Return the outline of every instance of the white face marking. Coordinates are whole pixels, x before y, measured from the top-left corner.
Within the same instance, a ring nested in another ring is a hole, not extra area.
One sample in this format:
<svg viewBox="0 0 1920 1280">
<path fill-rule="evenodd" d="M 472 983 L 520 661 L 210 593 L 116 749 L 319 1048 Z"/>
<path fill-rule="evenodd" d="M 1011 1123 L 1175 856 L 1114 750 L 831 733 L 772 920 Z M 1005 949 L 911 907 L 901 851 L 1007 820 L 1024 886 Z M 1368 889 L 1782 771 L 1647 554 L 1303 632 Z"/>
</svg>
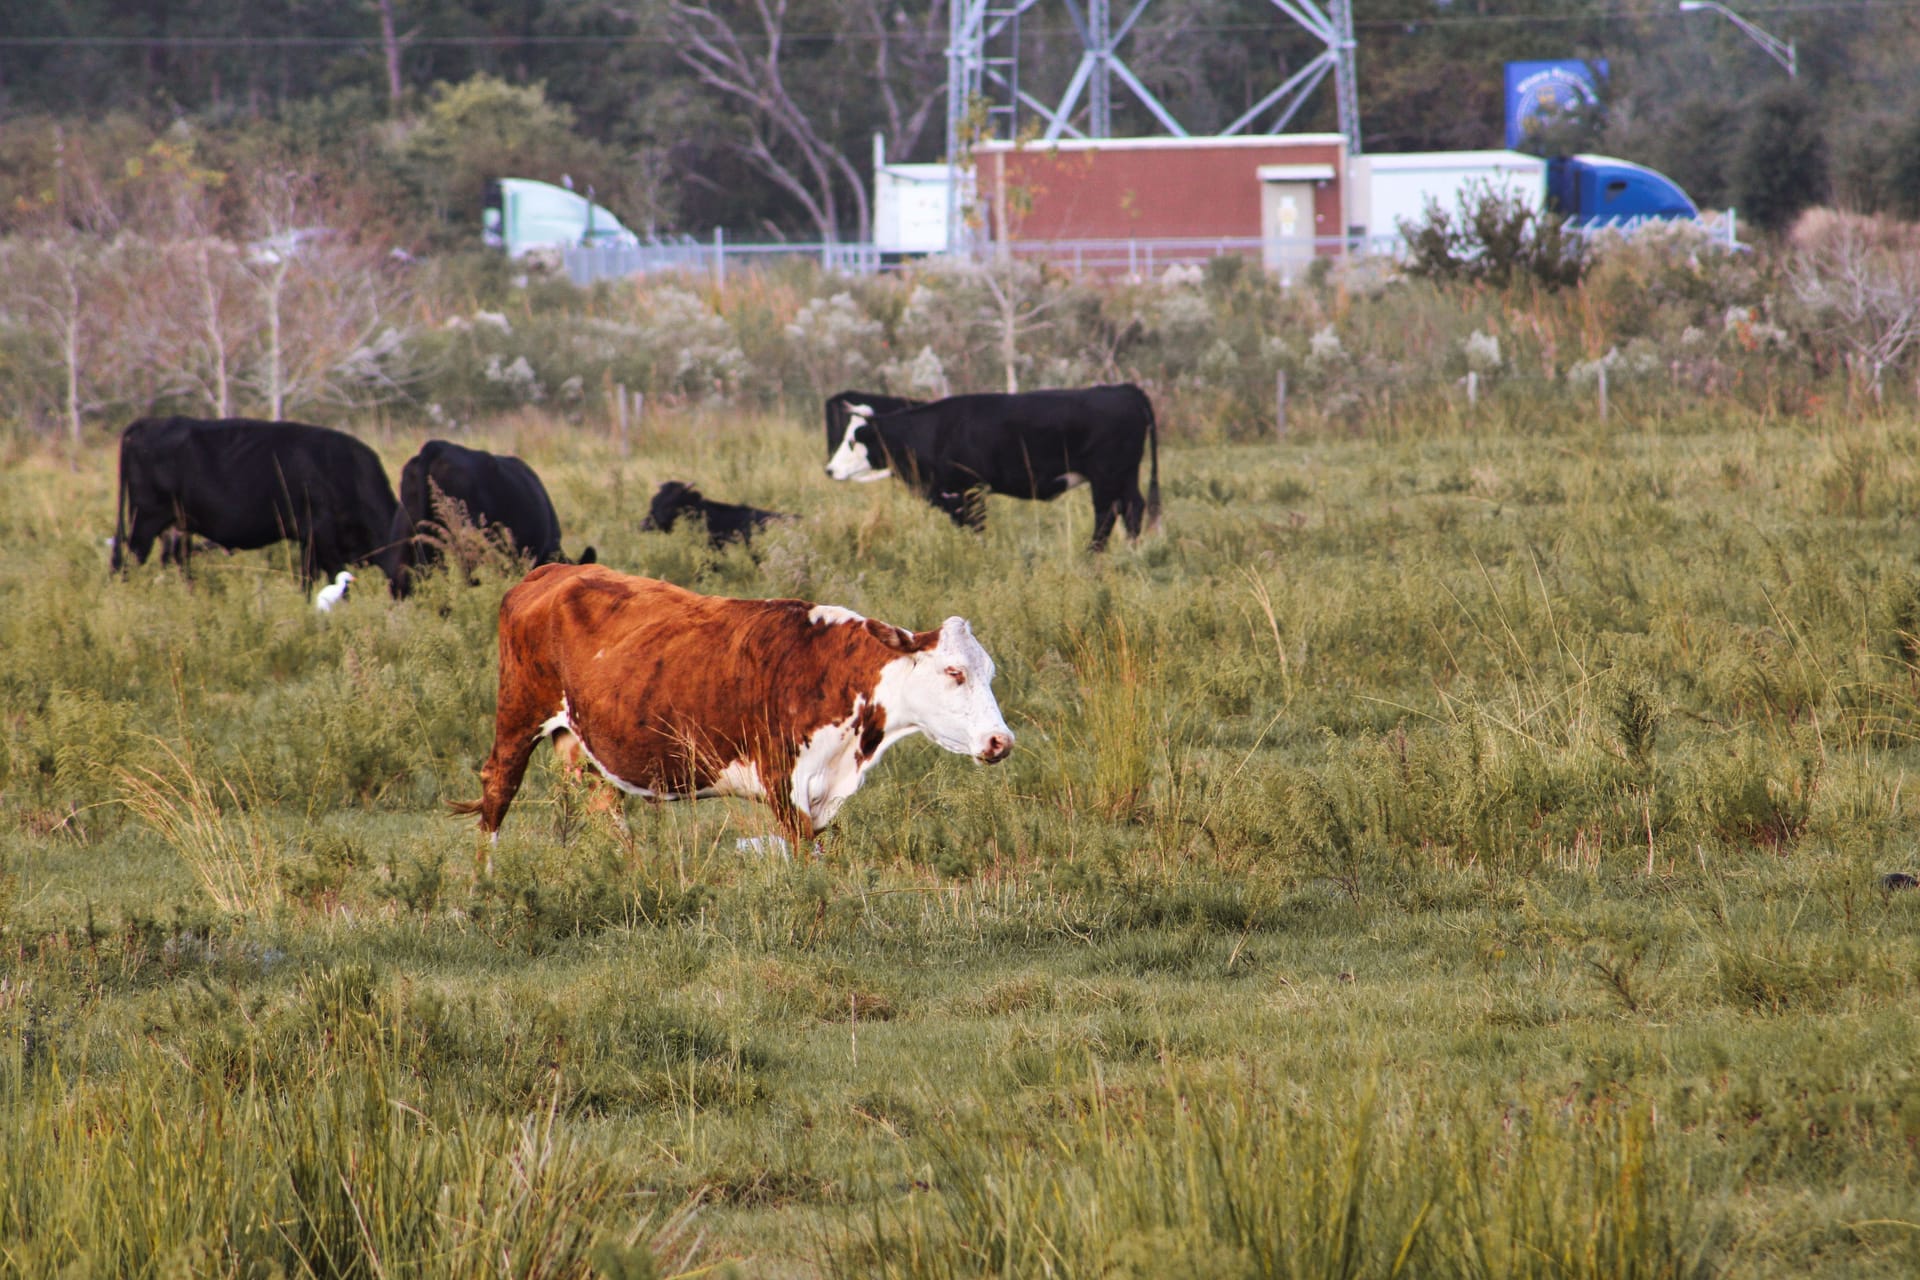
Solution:
<svg viewBox="0 0 1920 1280">
<path fill-rule="evenodd" d="M 831 625 L 850 622 L 857 623 L 866 621 L 864 616 L 844 607 L 833 605 L 816 605 L 808 612 L 808 622 L 818 625 Z"/>
<path fill-rule="evenodd" d="M 874 410 L 871 405 L 851 403 L 846 406 L 849 419 L 848 430 L 863 420 L 870 420 L 874 415 Z"/>
<path fill-rule="evenodd" d="M 938 642 L 932 649 L 898 658 L 884 666 L 873 700 L 887 712 L 887 734 L 890 739 L 896 732 L 923 732 L 945 750 L 984 759 L 1001 759 L 1014 741 L 990 688 L 996 667 L 962 618 L 949 617 L 940 630 Z"/>
<path fill-rule="evenodd" d="M 886 474 L 872 462 L 866 445 L 855 439 L 857 424 L 851 424 L 840 445 L 827 465 L 826 471 L 832 479 L 843 480 L 877 478 L 874 473 Z"/>
</svg>

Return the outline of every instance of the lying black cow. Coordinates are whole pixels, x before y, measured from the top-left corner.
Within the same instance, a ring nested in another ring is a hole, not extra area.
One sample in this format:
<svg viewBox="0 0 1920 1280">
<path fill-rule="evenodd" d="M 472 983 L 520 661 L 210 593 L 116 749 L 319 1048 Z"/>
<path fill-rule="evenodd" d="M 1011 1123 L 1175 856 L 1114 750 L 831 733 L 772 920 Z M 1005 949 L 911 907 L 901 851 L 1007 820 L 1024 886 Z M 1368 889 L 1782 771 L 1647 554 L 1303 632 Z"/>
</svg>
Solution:
<svg viewBox="0 0 1920 1280">
<path fill-rule="evenodd" d="M 781 513 L 740 505 L 707 500 L 694 486 L 670 480 L 660 485 L 652 500 L 649 514 L 640 526 L 643 531 L 670 531 L 678 520 L 684 517 L 698 522 L 706 528 L 710 544 L 717 548 L 731 541 L 746 541 L 771 521 L 789 518 Z"/>
<path fill-rule="evenodd" d="M 388 550 L 383 561 L 393 597 L 403 598 L 411 592 L 413 570 L 439 562 L 450 513 L 439 504 L 456 504 L 460 517 L 477 528 L 505 531 L 517 552 L 531 557 L 536 565 L 567 561 L 562 551 L 560 525 L 548 494 L 535 472 L 520 458 L 472 449 L 445 440 L 429 440 L 402 468 L 399 505 L 393 516 Z M 591 546 L 582 553 L 579 563 L 595 563 L 596 555 Z"/>
<path fill-rule="evenodd" d="M 1022 393 L 961 395 L 853 423 L 826 468 L 831 477 L 850 481 L 891 470 L 962 526 L 980 528 L 985 516 L 982 492 L 1047 501 L 1083 482 L 1090 486 L 1095 518 L 1092 549 L 1103 549 L 1117 517 L 1123 520 L 1130 540 L 1140 534 L 1143 515 L 1157 525 L 1159 515 L 1157 428 L 1151 401 L 1136 385 L 1119 385 Z M 1148 493 L 1143 499 L 1137 477 L 1143 450 L 1150 447 L 1152 461 Z"/>
<path fill-rule="evenodd" d="M 111 561 L 115 571 L 123 570 L 125 552 L 144 565 L 156 538 L 166 534 L 162 560 L 177 559 L 188 568 L 195 536 L 230 550 L 256 549 L 290 538 L 301 544 L 300 575 L 303 591 L 349 567 L 375 558 L 386 543 L 397 503 L 383 466 L 371 448 L 346 433 L 307 424 L 239 419 L 204 420 L 184 417 L 136 419 L 121 434 L 116 529 Z"/>
<path fill-rule="evenodd" d="M 830 460 L 839 448 L 849 423 L 856 416 L 872 417 L 920 407 L 929 401 L 847 389 L 825 400 L 827 455 Z M 884 475 L 873 475 L 869 479 L 882 479 Z"/>
</svg>

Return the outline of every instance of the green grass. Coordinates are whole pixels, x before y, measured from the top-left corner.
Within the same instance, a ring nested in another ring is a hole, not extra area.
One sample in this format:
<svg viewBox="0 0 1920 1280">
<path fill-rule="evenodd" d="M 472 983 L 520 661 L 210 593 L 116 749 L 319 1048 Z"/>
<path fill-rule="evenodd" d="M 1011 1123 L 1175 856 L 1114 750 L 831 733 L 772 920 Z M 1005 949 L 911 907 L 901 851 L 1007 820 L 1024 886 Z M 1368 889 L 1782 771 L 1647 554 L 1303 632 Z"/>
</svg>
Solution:
<svg viewBox="0 0 1920 1280">
<path fill-rule="evenodd" d="M 822 477 L 815 424 L 695 412 L 652 416 L 628 458 L 601 431 L 526 415 L 490 423 L 480 442 L 526 455 L 551 487 L 572 547 L 595 542 L 605 562 L 717 593 L 808 596 L 919 628 L 964 613 L 995 659 L 1016 754 L 991 770 L 913 743 L 888 756 L 810 860 L 740 849 L 774 827 L 766 810 L 727 801 L 629 810 L 621 833 L 539 759 L 483 878 L 472 826 L 446 818 L 490 744 L 498 565 L 392 605 L 376 580 L 326 618 L 302 601 L 280 553 L 201 557 L 192 584 L 154 566 L 108 580 L 113 455 L 104 443 L 73 464 L 17 447 L 0 474 L 0 1275 L 310 1274 L 1307 1276 L 1911 1275 L 1920 1261 L 1920 895 L 1883 892 L 1880 873 L 1915 869 L 1917 424 L 1617 408 L 1611 425 L 1544 431 L 1519 412 L 1472 421 L 1404 415 L 1374 436 L 1163 448 L 1166 534 L 1089 560 L 1086 499 L 991 503 L 985 536 L 966 535 L 892 485 L 836 486 Z M 749 550 L 636 532 L 653 485 L 695 479 L 711 496 L 804 513 Z M 395 471 L 415 437 L 377 440 Z"/>
</svg>

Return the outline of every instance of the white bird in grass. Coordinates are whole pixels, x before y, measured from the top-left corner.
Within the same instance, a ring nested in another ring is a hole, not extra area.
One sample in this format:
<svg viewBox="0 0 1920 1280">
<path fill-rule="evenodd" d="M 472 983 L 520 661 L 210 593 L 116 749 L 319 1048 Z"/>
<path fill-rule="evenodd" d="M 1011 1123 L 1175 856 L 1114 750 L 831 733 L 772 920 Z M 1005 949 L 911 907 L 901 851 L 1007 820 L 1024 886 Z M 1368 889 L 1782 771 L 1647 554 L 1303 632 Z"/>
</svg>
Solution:
<svg viewBox="0 0 1920 1280">
<path fill-rule="evenodd" d="M 343 570 L 336 575 L 332 584 L 322 588 L 317 592 L 314 601 L 315 608 L 322 612 L 329 612 L 347 597 L 350 584 L 355 581 L 355 575 L 348 571 Z"/>
</svg>

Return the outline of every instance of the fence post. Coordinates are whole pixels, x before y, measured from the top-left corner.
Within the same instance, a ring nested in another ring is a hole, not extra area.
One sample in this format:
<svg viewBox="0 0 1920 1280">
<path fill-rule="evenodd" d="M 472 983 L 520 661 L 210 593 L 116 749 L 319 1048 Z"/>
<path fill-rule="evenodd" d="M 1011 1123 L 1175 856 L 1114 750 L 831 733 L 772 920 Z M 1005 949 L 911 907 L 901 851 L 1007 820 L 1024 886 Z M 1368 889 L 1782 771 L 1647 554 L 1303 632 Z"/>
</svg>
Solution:
<svg viewBox="0 0 1920 1280">
<path fill-rule="evenodd" d="M 722 228 L 715 226 L 713 235 L 714 276 L 716 287 L 725 287 L 725 258 L 724 235 Z"/>
<path fill-rule="evenodd" d="M 1596 380 L 1597 386 L 1599 420 L 1603 425 L 1608 421 L 1608 395 L 1607 372 L 1605 364 L 1601 363 L 1598 367 Z"/>
<path fill-rule="evenodd" d="M 1276 437 L 1283 442 L 1287 435 L 1287 403 L 1288 381 L 1285 369 L 1281 369 L 1276 372 Z"/>
<path fill-rule="evenodd" d="M 614 388 L 616 433 L 620 451 L 623 457 L 628 453 L 628 424 L 627 389 L 624 383 L 616 383 Z"/>
<path fill-rule="evenodd" d="M 1477 407 L 1478 376 L 1476 371 L 1470 370 L 1467 375 L 1466 381 L 1467 397 L 1470 409 Z"/>
</svg>

